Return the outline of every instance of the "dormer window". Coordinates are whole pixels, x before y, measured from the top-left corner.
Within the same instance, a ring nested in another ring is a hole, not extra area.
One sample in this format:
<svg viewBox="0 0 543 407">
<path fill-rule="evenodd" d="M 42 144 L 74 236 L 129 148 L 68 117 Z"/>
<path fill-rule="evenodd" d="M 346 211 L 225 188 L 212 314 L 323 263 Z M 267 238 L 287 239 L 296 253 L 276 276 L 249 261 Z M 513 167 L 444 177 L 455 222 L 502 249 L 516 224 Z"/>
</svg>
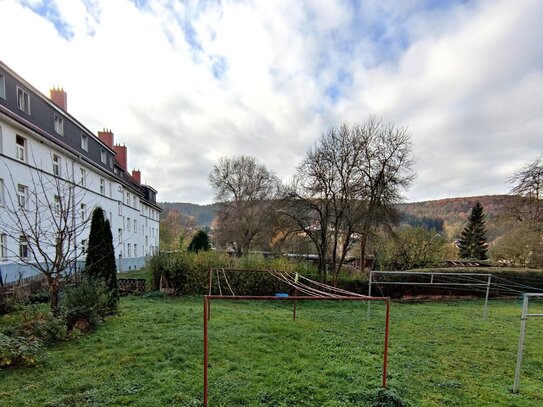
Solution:
<svg viewBox="0 0 543 407">
<path fill-rule="evenodd" d="M 101 162 L 104 164 L 106 164 L 107 160 L 106 150 L 102 148 L 101 151 Z"/>
<path fill-rule="evenodd" d="M 87 134 L 83 133 L 81 133 L 81 147 L 84 151 L 88 151 L 88 138 Z"/>
<path fill-rule="evenodd" d="M 17 87 L 17 107 L 21 110 L 30 115 L 30 103 L 29 94 L 21 88 Z"/>
<path fill-rule="evenodd" d="M 4 75 L 0 73 L 0 98 L 5 99 L 6 99 L 5 90 L 5 79 Z"/>
<path fill-rule="evenodd" d="M 62 135 L 63 135 L 63 118 L 59 115 L 55 113 L 54 116 L 54 129 L 57 134 Z"/>
</svg>

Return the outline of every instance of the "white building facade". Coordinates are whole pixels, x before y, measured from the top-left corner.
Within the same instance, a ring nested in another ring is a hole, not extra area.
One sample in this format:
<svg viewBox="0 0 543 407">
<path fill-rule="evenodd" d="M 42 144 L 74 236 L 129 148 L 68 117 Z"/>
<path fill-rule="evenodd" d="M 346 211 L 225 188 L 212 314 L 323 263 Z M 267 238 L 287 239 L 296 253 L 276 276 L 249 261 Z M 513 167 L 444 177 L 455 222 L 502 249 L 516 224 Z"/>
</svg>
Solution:
<svg viewBox="0 0 543 407">
<path fill-rule="evenodd" d="M 95 207 L 101 206 L 110 222 L 116 254 L 118 271 L 129 271 L 141 268 L 149 256 L 159 249 L 159 214 L 161 210 L 156 201 L 156 189 L 141 183 L 141 171 L 133 170 L 130 174 L 127 168 L 127 146 L 115 145 L 113 133 L 109 130 L 100 131 L 96 136 L 67 112 L 67 94 L 61 89 L 52 89 L 49 99 L 0 61 L 0 274 L 4 283 L 37 273 L 29 264 L 29 240 L 18 228 L 32 229 L 41 250 L 56 251 L 54 232 L 62 213 L 68 214 L 66 221 L 72 224 L 73 237 L 70 241 L 75 268 L 80 267 L 84 261 L 90 226 L 89 220 Z"/>
</svg>

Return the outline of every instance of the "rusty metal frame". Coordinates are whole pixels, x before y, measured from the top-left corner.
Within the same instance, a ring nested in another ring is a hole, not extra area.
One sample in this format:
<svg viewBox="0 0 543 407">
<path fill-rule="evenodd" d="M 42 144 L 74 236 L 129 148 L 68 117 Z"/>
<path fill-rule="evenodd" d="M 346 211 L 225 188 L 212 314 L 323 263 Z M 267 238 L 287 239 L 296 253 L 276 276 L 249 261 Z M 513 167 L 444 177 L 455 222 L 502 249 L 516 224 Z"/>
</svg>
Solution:
<svg viewBox="0 0 543 407">
<path fill-rule="evenodd" d="M 208 377 L 209 353 L 208 351 L 209 343 L 208 329 L 209 331 L 210 309 L 210 304 L 212 300 L 221 300 L 234 301 L 247 300 L 251 301 L 255 300 L 276 301 L 294 301 L 294 305 L 298 301 L 381 301 L 386 302 L 385 331 L 384 340 L 383 362 L 382 388 L 387 388 L 388 345 L 389 337 L 390 306 L 390 297 L 351 296 L 318 297 L 308 296 L 300 296 L 298 295 L 286 297 L 274 296 L 235 296 L 213 295 L 203 295 L 204 345 L 204 385 L 203 406 L 208 407 L 208 388 L 209 390 Z M 211 292 L 211 278 L 208 285 Z M 296 310 L 294 307 L 294 314 Z"/>
</svg>

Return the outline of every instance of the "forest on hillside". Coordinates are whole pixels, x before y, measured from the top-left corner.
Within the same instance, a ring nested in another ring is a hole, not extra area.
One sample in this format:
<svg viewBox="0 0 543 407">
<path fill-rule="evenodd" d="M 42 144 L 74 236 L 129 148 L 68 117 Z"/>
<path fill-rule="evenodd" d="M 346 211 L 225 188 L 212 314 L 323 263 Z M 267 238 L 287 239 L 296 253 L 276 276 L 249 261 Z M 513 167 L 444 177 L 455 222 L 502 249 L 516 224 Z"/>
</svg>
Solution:
<svg viewBox="0 0 543 407">
<path fill-rule="evenodd" d="M 195 226 L 201 228 L 210 227 L 212 223 L 219 205 L 217 203 L 204 205 L 200 205 L 191 203 L 175 202 L 163 202 L 158 204 L 163 210 L 160 215 L 161 220 L 166 218 L 169 211 L 174 210 L 178 210 L 183 215 L 192 218 Z"/>
<path fill-rule="evenodd" d="M 400 223 L 408 224 L 412 226 L 422 226 L 429 229 L 434 229 L 439 232 L 444 233 L 447 240 L 453 240 L 459 236 L 469 216 L 471 210 L 477 202 L 480 202 L 484 209 L 486 216 L 487 237 L 490 242 L 501 235 L 506 224 L 504 217 L 515 204 L 516 197 L 509 195 L 485 195 L 487 196 L 464 197 L 450 198 L 420 202 L 410 203 L 405 203 L 397 205 L 400 213 Z"/>
<path fill-rule="evenodd" d="M 507 195 L 486 195 L 488 196 L 461 197 L 410 203 L 404 203 L 396 205 L 399 211 L 399 223 L 414 226 L 421 226 L 429 229 L 433 229 L 442 234 L 449 240 L 453 240 L 458 237 L 468 218 L 470 212 L 476 202 L 480 202 L 484 208 L 489 242 L 502 234 L 503 226 L 500 226 L 500 220 L 507 209 L 514 205 L 515 196 Z M 203 205 L 190 203 L 170 202 L 164 202 L 159 205 L 163 208 L 160 219 L 165 219 L 171 210 L 178 210 L 184 219 L 188 217 L 194 228 L 210 228 L 218 208 L 218 203 Z"/>
</svg>

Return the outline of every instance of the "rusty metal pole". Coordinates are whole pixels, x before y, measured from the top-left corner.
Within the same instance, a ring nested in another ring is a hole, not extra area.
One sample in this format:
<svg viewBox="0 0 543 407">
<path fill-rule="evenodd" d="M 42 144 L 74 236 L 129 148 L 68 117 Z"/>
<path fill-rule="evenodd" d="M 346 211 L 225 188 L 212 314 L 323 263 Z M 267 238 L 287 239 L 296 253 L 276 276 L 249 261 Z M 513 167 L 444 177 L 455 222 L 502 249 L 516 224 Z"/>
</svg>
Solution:
<svg viewBox="0 0 543 407">
<path fill-rule="evenodd" d="M 373 271 L 370 270 L 369 274 L 368 287 L 368 297 L 371 297 L 372 287 L 372 283 Z M 370 321 L 371 315 L 371 300 L 368 300 L 367 311 L 367 321 Z"/>
<path fill-rule="evenodd" d="M 213 275 L 211 267 L 208 271 L 208 295 L 211 295 L 212 293 L 212 277 Z M 208 303 L 207 306 L 208 310 L 207 311 L 207 318 L 209 321 L 211 310 L 210 303 Z"/>
<path fill-rule="evenodd" d="M 382 387 L 386 389 L 387 387 L 387 375 L 388 353 L 389 330 L 390 310 L 390 299 L 387 299 L 386 304 L 386 309 L 385 330 L 384 349 L 383 370 L 383 374 Z"/>
<path fill-rule="evenodd" d="M 209 302 L 207 296 L 203 296 L 203 303 L 204 313 L 203 311 L 204 321 L 204 387 L 203 406 L 207 407 L 208 403 L 208 330 L 209 308 L 208 310 Z"/>
</svg>

